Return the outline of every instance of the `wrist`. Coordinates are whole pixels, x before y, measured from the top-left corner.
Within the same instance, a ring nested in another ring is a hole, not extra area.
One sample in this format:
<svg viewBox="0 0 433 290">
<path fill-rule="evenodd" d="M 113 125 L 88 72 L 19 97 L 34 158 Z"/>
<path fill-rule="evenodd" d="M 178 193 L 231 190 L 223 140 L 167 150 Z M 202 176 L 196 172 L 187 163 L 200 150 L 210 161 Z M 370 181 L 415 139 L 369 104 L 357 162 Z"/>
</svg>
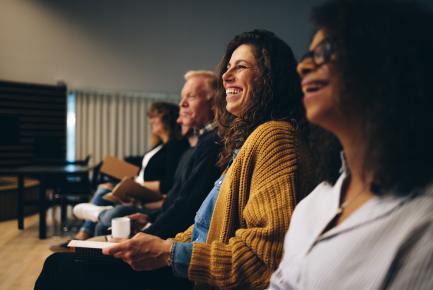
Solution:
<svg viewBox="0 0 433 290">
<path fill-rule="evenodd" d="M 174 239 L 170 238 L 165 241 L 168 243 L 168 247 L 166 253 L 165 252 L 166 257 L 165 262 L 166 260 L 166 266 L 171 267 L 173 262 L 174 247 L 176 242 L 175 241 Z"/>
</svg>

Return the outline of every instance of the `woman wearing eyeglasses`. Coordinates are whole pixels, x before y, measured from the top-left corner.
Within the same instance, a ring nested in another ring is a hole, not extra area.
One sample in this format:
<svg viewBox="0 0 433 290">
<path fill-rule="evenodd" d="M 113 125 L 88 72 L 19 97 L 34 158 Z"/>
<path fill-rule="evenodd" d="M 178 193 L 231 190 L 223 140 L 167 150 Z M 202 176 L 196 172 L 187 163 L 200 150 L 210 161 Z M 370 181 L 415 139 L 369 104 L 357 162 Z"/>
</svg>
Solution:
<svg viewBox="0 0 433 290">
<path fill-rule="evenodd" d="M 336 134 L 343 147 L 343 165 L 338 181 L 321 183 L 295 210 L 285 239 L 283 260 L 271 279 L 271 289 L 433 289 L 433 137 L 431 73 L 433 66 L 433 13 L 424 7 L 413 3 L 370 1 L 331 1 L 314 10 L 313 17 L 317 29 L 310 46 L 310 50 L 296 68 L 302 79 L 303 98 L 308 120 Z"/>
</svg>

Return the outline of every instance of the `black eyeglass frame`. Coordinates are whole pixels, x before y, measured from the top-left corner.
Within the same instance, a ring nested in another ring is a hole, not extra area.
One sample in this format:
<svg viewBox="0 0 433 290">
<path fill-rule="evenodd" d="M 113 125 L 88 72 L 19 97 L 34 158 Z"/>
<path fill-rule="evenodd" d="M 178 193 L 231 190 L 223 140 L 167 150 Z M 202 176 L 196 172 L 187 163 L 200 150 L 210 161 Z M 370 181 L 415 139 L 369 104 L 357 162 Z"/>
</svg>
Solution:
<svg viewBox="0 0 433 290">
<path fill-rule="evenodd" d="M 335 52 L 334 43 L 329 38 L 325 38 L 311 50 L 308 51 L 300 58 L 299 62 L 303 62 L 306 58 L 311 58 L 313 62 L 313 64 L 317 67 L 323 66 L 322 65 L 330 62 L 333 54 Z"/>
</svg>

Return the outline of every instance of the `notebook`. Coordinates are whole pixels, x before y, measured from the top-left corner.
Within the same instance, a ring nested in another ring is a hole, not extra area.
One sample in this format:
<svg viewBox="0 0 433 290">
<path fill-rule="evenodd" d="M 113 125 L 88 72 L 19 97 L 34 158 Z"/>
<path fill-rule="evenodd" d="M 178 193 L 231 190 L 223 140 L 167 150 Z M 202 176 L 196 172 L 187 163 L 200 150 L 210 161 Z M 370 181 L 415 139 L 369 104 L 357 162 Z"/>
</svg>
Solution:
<svg viewBox="0 0 433 290">
<path fill-rule="evenodd" d="M 140 168 L 123 160 L 117 158 L 112 156 L 106 156 L 100 169 L 100 172 L 113 178 L 118 180 L 122 180 L 122 178 L 127 177 L 132 177 L 136 176 L 139 172 Z"/>
<path fill-rule="evenodd" d="M 102 254 L 102 249 L 109 247 L 115 244 L 115 243 L 110 242 L 90 241 L 72 240 L 68 243 L 68 247 L 73 248 L 75 256 L 74 261 L 78 262 L 91 264 L 110 263 L 115 263 L 122 261 L 111 256 Z"/>
<path fill-rule="evenodd" d="M 163 196 L 159 193 L 152 191 L 136 182 L 133 178 L 123 178 L 121 182 L 120 182 L 113 188 L 112 193 L 114 197 L 122 201 L 126 202 L 132 198 L 136 199 L 143 203 L 155 202 L 163 199 Z"/>
</svg>

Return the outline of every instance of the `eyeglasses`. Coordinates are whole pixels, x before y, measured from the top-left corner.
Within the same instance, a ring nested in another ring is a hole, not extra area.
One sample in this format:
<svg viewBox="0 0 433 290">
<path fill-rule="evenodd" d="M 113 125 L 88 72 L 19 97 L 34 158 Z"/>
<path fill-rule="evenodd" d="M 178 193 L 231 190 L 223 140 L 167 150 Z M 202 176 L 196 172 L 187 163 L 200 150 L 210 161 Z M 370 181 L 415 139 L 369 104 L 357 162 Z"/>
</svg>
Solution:
<svg viewBox="0 0 433 290">
<path fill-rule="evenodd" d="M 299 62 L 303 62 L 306 58 L 311 58 L 315 66 L 318 67 L 329 62 L 330 62 L 332 56 L 334 52 L 334 48 L 331 42 L 328 38 L 326 38 L 320 42 L 315 48 L 309 51 L 302 56 Z"/>
</svg>

